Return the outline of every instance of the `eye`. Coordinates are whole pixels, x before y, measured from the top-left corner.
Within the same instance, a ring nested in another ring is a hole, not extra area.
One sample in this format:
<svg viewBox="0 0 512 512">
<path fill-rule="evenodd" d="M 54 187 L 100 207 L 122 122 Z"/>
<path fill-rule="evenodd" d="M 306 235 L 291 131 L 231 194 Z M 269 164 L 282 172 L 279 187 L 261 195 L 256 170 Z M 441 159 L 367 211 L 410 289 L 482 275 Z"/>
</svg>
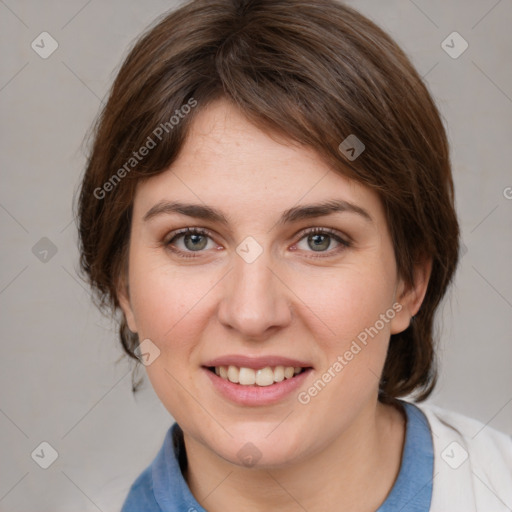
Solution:
<svg viewBox="0 0 512 512">
<path fill-rule="evenodd" d="M 211 233 L 203 228 L 185 228 L 175 233 L 165 244 L 168 248 L 182 257 L 196 257 L 195 255 L 186 253 L 202 252 L 203 250 L 212 248 L 216 246 L 211 239 Z M 213 247 L 208 247 L 208 241 L 212 241 Z M 177 242 L 182 239 L 183 245 L 178 244 Z"/>
<path fill-rule="evenodd" d="M 351 246 L 350 242 L 344 239 L 334 230 L 327 228 L 312 228 L 301 233 L 302 237 L 297 246 L 301 249 L 308 251 L 308 248 L 317 253 L 327 253 L 326 256 L 330 256 L 339 252 Z M 328 251 L 332 244 L 333 239 L 338 244 L 337 247 L 332 250 Z M 306 241 L 306 248 L 299 246 L 303 239 Z M 315 257 L 325 257 L 323 256 L 312 256 Z"/>
</svg>

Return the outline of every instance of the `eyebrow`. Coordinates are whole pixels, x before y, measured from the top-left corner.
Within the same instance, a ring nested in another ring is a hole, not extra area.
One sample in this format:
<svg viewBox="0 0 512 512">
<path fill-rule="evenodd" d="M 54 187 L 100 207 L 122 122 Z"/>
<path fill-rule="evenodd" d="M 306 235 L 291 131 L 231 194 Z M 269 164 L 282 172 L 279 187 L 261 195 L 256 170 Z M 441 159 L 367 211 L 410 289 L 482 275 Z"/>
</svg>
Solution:
<svg viewBox="0 0 512 512">
<path fill-rule="evenodd" d="M 293 207 L 283 212 L 278 222 L 281 225 L 292 223 L 301 220 L 329 215 L 335 213 L 349 212 L 359 215 L 370 223 L 374 221 L 368 212 L 362 208 L 350 202 L 344 200 L 334 199 L 319 203 Z M 172 202 L 163 200 L 155 205 L 144 215 L 143 220 L 145 222 L 159 215 L 176 213 L 198 219 L 216 222 L 226 226 L 230 223 L 227 218 L 220 210 L 201 204 L 189 204 L 178 202 Z"/>
</svg>

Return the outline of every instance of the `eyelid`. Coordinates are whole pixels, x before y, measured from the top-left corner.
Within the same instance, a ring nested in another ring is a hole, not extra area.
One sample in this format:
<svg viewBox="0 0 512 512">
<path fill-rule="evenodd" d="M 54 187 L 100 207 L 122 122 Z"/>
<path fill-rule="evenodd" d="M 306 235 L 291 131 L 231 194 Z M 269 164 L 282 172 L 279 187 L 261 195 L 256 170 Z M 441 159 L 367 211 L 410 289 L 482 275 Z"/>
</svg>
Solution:
<svg viewBox="0 0 512 512">
<path fill-rule="evenodd" d="M 173 231 L 167 235 L 164 239 L 164 243 L 167 244 L 171 242 L 175 238 L 181 235 L 192 234 L 198 234 L 207 236 L 213 239 L 214 235 L 211 231 L 206 228 L 192 226 Z"/>
<path fill-rule="evenodd" d="M 322 227 L 314 227 L 312 228 L 306 228 L 298 233 L 296 236 L 299 237 L 299 241 L 305 236 L 310 234 L 323 233 L 330 235 L 335 238 L 339 239 L 344 244 L 350 245 L 354 242 L 349 236 L 337 230 L 332 228 Z"/>
</svg>

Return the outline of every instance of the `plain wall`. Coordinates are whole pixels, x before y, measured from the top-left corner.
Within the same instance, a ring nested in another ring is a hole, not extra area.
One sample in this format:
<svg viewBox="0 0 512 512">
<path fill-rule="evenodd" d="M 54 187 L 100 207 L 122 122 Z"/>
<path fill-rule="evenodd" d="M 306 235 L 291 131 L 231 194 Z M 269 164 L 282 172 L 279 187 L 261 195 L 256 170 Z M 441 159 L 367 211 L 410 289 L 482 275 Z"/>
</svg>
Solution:
<svg viewBox="0 0 512 512">
<path fill-rule="evenodd" d="M 0 3 L 0 38 L 3 56 L 0 68 L 1 158 L 0 221 L 1 231 L 0 303 L 2 351 L 0 381 L 0 511 L 118 511 L 131 483 L 153 459 L 172 420 L 147 381 L 136 397 L 132 396 L 130 365 L 122 356 L 116 328 L 93 307 L 86 286 L 75 276 L 78 265 L 77 237 L 71 207 L 87 159 L 81 146 L 132 40 L 153 20 L 176 3 L 159 0 L 60 1 L 8 0 Z M 348 2 L 389 32 L 408 54 L 427 83 L 443 115 L 451 144 L 457 205 L 466 252 L 443 310 L 439 356 L 441 377 L 431 402 L 473 417 L 512 435 L 512 172 L 512 42 L 510 26 L 512 3 L 508 1 L 355 0 Z M 45 440 L 58 451 L 58 459 L 45 471 L 36 464 L 30 454 Z M 30 46 L 42 31 L 50 33 L 60 46 L 51 56 L 44 60 Z M 470 44 L 460 58 L 452 59 L 440 45 L 455 30 Z M 37 253 L 47 249 L 48 262 L 41 261 L 32 250 Z"/>
</svg>

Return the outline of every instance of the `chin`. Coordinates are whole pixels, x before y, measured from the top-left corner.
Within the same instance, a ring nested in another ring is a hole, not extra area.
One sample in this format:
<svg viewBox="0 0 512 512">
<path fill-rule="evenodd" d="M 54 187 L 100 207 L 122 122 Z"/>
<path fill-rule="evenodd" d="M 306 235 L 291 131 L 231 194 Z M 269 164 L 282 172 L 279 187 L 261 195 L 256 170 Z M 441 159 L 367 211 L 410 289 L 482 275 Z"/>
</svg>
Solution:
<svg viewBox="0 0 512 512">
<path fill-rule="evenodd" d="M 231 463 L 245 468 L 271 469 L 279 467 L 284 467 L 296 461 L 304 447 L 304 439 L 299 437 L 297 431 L 284 429 L 278 433 L 274 423 L 268 429 L 255 424 L 244 428 L 242 433 L 237 434 L 232 430 L 229 430 L 234 436 L 221 445 L 210 446 L 219 456 Z M 272 428 L 277 431 L 272 432 Z"/>
</svg>

